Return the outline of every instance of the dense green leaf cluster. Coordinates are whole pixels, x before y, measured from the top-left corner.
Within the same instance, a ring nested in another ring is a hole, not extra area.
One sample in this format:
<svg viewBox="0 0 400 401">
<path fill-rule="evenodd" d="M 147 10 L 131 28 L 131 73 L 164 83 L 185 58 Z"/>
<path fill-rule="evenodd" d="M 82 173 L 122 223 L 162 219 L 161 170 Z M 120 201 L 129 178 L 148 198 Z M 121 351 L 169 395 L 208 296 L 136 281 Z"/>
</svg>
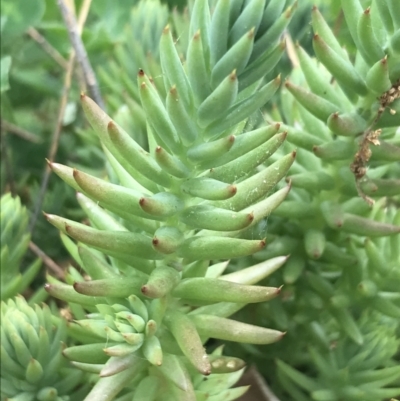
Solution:
<svg viewBox="0 0 400 401">
<path fill-rule="evenodd" d="M 36 305 L 32 307 L 21 297 L 17 297 L 13 300 L 1 301 L 1 400 L 52 401 L 69 401 L 82 399 L 88 388 L 77 389 L 83 378 L 83 373 L 68 366 L 61 353 L 62 343 L 66 338 L 66 329 L 64 321 L 53 316 L 48 306 L 40 307 Z"/>
<path fill-rule="evenodd" d="M 212 17 L 206 1 L 197 1 L 193 7 L 189 30 L 191 38 L 187 48 L 184 67 L 174 44 L 169 25 L 163 30 L 160 42 L 160 61 L 164 90 L 158 90 L 151 77 L 139 69 L 137 90 L 146 120 L 148 152 L 86 96 L 82 94 L 82 105 L 88 119 L 98 136 L 119 183 L 114 184 L 60 164 L 50 163 L 52 170 L 79 192 L 77 199 L 89 217 L 91 227 L 53 215 L 45 216 L 53 225 L 80 243 L 78 247 L 63 237 L 75 259 L 91 278 L 88 282 L 72 274 L 73 285 L 62 284 L 53 280 L 45 287 L 50 294 L 68 302 L 82 305 L 79 315 L 87 314 L 88 319 L 79 319 L 79 338 L 84 341 L 84 331 L 99 338 L 97 343 L 79 345 L 66 350 L 65 354 L 82 368 L 100 374 L 100 379 L 86 400 L 109 400 L 132 381 L 132 372 L 157 371 L 165 378 L 164 361 L 182 353 L 203 376 L 219 370 L 204 350 L 203 344 L 209 337 L 258 344 L 268 344 L 282 338 L 282 332 L 237 322 L 227 318 L 246 304 L 266 301 L 279 294 L 280 289 L 253 285 L 284 263 L 287 257 L 274 258 L 231 275 L 221 275 L 227 264 L 209 266 L 211 260 L 230 259 L 252 254 L 265 247 L 265 240 L 238 239 L 242 231 L 258 223 L 282 202 L 291 186 L 266 197 L 287 172 L 294 160 L 295 152 L 290 152 L 268 168 L 257 170 L 284 142 L 286 133 L 278 134 L 279 124 L 252 129 L 245 121 L 270 99 L 279 87 L 279 77 L 265 84 L 261 80 L 276 64 L 284 49 L 278 38 L 291 18 L 291 6 L 277 21 L 269 20 L 270 10 L 277 5 L 253 0 L 244 9 L 224 1 L 217 2 Z M 197 389 L 193 382 L 180 397 L 191 399 L 201 395 L 201 386 Z M 236 371 L 239 367 L 228 359 L 221 362 L 227 371 Z M 104 366 L 95 363 L 99 349 L 108 358 Z M 153 395 L 158 398 L 178 391 L 160 389 Z M 171 379 L 167 377 L 166 387 L 171 389 Z M 215 399 L 225 399 L 222 392 Z"/>
<path fill-rule="evenodd" d="M 306 2 L 271 0 L 190 0 L 186 11 L 170 10 L 155 0 L 141 1 L 134 7 L 123 1 L 117 8 L 109 0 L 93 4 L 92 11 L 97 16 L 83 35 L 90 57 L 96 66 L 107 106 L 107 113 L 82 93 L 81 106 L 92 128 L 77 127 L 81 122 L 76 101 L 69 103 L 63 124 L 78 134 L 73 141 L 61 141 L 61 163 L 70 158 L 72 167 L 50 161 L 48 167 L 76 191 L 81 210 L 64 208 L 72 204 L 71 195 L 53 184 L 43 204 L 52 211 L 44 216 L 61 232 L 61 240 L 73 259 L 62 282 L 48 275 L 47 292 L 67 306 L 62 312 L 67 321 L 52 316 L 47 306 L 31 308 L 21 297 L 2 304 L 2 400 L 30 400 L 143 401 L 228 401 L 241 397 L 247 387 L 231 388 L 243 373 L 245 361 L 254 360 L 282 401 L 382 401 L 400 394 L 399 346 L 400 330 L 400 180 L 400 9 L 398 0 L 337 0 L 312 7 Z M 21 18 L 9 1 L 5 1 L 6 18 L 1 20 L 6 39 L 2 46 L 1 77 L 2 116 L 26 127 L 25 102 L 11 88 L 30 87 L 34 98 L 44 92 L 51 101 L 40 106 L 46 113 L 54 107 L 58 89 L 53 75 L 26 71 L 36 53 L 27 52 L 19 59 L 10 37 L 29 47 L 21 34 L 31 24 L 51 33 L 50 40 L 66 54 L 65 28 L 54 22 L 56 8 L 38 1 L 36 11 Z M 19 273 L 30 238 L 26 231 L 28 216 L 25 208 L 8 194 L 1 198 L 1 247 L 2 300 L 24 291 L 40 269 L 39 261 Z M 210 353 L 205 347 L 209 339 L 232 342 L 225 357 L 221 347 Z M 7 138 L 23 171 L 29 146 L 17 152 L 12 138 Z M 294 66 L 281 89 L 281 74 L 286 75 L 289 58 Z M 51 243 L 39 225 L 40 241 Z M 37 188 L 30 186 L 27 197 L 36 197 Z M 48 127 L 39 117 L 33 127 Z M 18 193 L 28 178 L 17 181 Z M 75 139 L 86 145 L 75 150 Z M 73 394 L 83 379 L 87 384 Z M 39 301 L 41 294 L 32 297 L 29 302 Z M 308 17 L 313 31 L 309 37 Z M 292 47 L 292 38 L 301 42 Z M 281 339 L 273 346 L 261 347 Z"/>
<path fill-rule="evenodd" d="M 352 341 L 362 348 L 368 340 L 362 332 L 361 315 L 367 314 L 383 321 L 388 317 L 393 318 L 394 332 L 386 338 L 398 338 L 400 311 L 398 292 L 400 286 L 399 265 L 399 167 L 400 155 L 398 122 L 399 56 L 393 45 L 399 28 L 395 9 L 397 2 L 374 2 L 364 13 L 358 1 L 342 1 L 343 13 L 358 51 L 349 54 L 341 46 L 317 9 L 312 11 L 313 45 L 317 59 L 311 58 L 300 46 L 296 49 L 298 64 L 282 90 L 279 107 L 268 114 L 269 122 L 284 121 L 283 127 L 288 131 L 287 141 L 299 147 L 297 158 L 287 178 L 292 184 L 292 191 L 269 220 L 270 246 L 255 256 L 258 260 L 290 253 L 291 257 L 276 282 L 286 282 L 283 305 L 274 304 L 260 306 L 260 314 L 268 312 L 274 318 L 261 320 L 268 324 L 276 323 L 281 330 L 287 330 L 288 354 L 278 346 L 274 355 L 318 378 L 318 386 L 301 379 L 282 362 L 277 373 L 285 391 L 295 399 L 338 400 L 368 399 L 381 400 L 398 394 L 399 373 L 396 369 L 385 380 L 379 381 L 378 377 L 387 377 L 384 368 L 398 364 L 398 345 L 383 347 L 385 357 L 374 364 L 366 365 L 366 381 L 347 375 L 347 365 L 351 366 L 351 356 L 345 353 L 341 362 L 331 362 L 339 355 L 336 346 L 340 348 Z M 372 49 L 371 37 L 364 33 L 366 18 L 372 18 L 367 24 L 379 37 L 380 54 L 366 54 L 365 48 Z M 346 383 L 328 379 L 322 384 L 327 371 L 335 372 L 346 377 Z M 269 357 L 252 350 L 255 356 L 261 360 Z M 312 347 L 312 353 L 303 352 L 306 347 Z M 379 324 L 375 324 L 376 333 L 380 332 Z M 394 388 L 380 388 L 391 384 Z M 339 391 L 350 386 L 348 392 Z"/>
<path fill-rule="evenodd" d="M 39 259 L 30 264 L 23 272 L 20 271 L 22 259 L 28 250 L 30 235 L 26 232 L 28 223 L 28 214 L 26 208 L 22 206 L 19 198 L 13 198 L 10 194 L 6 194 L 1 197 L 1 254 L 0 267 L 1 287 L 0 292 L 2 301 L 24 292 L 36 276 L 41 268 L 41 260 Z M 36 302 L 44 299 L 38 293 Z"/>
</svg>

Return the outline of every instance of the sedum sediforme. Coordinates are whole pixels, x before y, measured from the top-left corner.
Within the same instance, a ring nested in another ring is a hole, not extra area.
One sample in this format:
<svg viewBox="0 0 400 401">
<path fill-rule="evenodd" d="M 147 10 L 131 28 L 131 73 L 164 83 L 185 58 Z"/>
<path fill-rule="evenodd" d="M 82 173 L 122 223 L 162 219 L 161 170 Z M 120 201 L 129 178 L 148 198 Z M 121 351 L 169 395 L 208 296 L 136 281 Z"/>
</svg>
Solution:
<svg viewBox="0 0 400 401">
<path fill-rule="evenodd" d="M 69 401 L 82 399 L 86 391 L 83 386 L 79 391 L 79 386 L 83 376 L 82 372 L 69 366 L 62 355 L 62 342 L 66 340 L 66 328 L 63 320 L 55 319 L 47 305 L 30 307 L 23 297 L 19 296 L 14 299 L 10 299 L 1 303 L 1 399 L 5 401 Z"/>
<path fill-rule="evenodd" d="M 281 289 L 254 285 L 282 265 L 287 257 L 274 258 L 234 273 L 222 275 L 227 263 L 218 261 L 250 255 L 265 247 L 265 240 L 241 239 L 242 232 L 256 225 L 282 202 L 290 188 L 290 184 L 268 196 L 293 163 L 296 154 L 291 151 L 266 168 L 259 168 L 285 141 L 286 133 L 279 133 L 279 124 L 263 125 L 254 130 L 247 120 L 274 95 L 280 84 L 280 77 L 264 84 L 263 76 L 276 65 L 284 49 L 279 37 L 290 20 L 294 7 L 289 7 L 282 15 L 275 2 L 253 0 L 246 4 L 217 1 L 211 15 L 207 1 L 199 0 L 193 6 L 189 30 L 190 38 L 183 65 L 175 47 L 170 26 L 164 28 L 160 42 L 160 59 L 165 95 L 143 69 L 138 72 L 138 90 L 145 118 L 149 152 L 144 149 L 86 95 L 82 95 L 82 106 L 89 121 L 100 138 L 106 156 L 118 180 L 113 183 L 53 162 L 49 167 L 78 192 L 78 200 L 89 218 L 90 226 L 48 214 L 46 218 L 62 232 L 79 242 L 77 246 L 63 234 L 63 240 L 79 264 L 91 278 L 85 279 L 72 269 L 70 276 L 76 282 L 64 284 L 52 279 L 45 287 L 50 294 L 71 304 L 78 318 L 77 324 L 70 323 L 70 329 L 82 344 L 66 349 L 64 353 L 77 367 L 99 374 L 100 378 L 86 400 L 112 400 L 122 391 L 129 397 L 129 385 L 139 394 L 150 383 L 152 393 L 146 396 L 148 400 L 189 400 L 200 399 L 225 400 L 237 398 L 243 390 L 221 391 L 236 381 L 243 363 L 233 358 L 208 356 L 203 345 L 208 338 L 260 344 L 268 344 L 279 340 L 284 333 L 235 321 L 228 317 L 249 303 L 263 302 L 278 295 Z M 202 377 L 217 374 L 208 386 Z M 278 18 L 270 21 L 272 7 Z"/>
<path fill-rule="evenodd" d="M 399 394 L 400 390 L 398 383 L 400 375 L 400 365 L 393 358 L 399 349 L 399 338 L 395 336 L 398 329 L 398 322 L 379 313 L 369 311 L 363 314 L 357 323 L 363 338 L 363 345 L 357 345 L 349 338 L 338 341 L 336 347 L 322 349 L 312 345 L 308 349 L 311 361 L 317 372 L 315 379 L 294 369 L 284 362 L 278 360 L 278 376 L 285 390 L 291 394 L 294 399 L 301 401 L 305 401 L 310 399 L 303 391 L 311 395 L 311 399 L 321 401 L 346 399 L 351 400 L 361 399 L 367 401 L 373 401 L 387 399 L 392 396 Z"/>
<path fill-rule="evenodd" d="M 400 372 L 398 368 L 400 301 L 398 293 L 400 283 L 399 262 L 400 236 L 379 238 L 369 238 L 362 240 L 352 239 L 348 249 L 336 247 L 335 259 L 331 261 L 329 271 L 325 262 L 310 262 L 306 263 L 307 273 L 296 281 L 295 285 L 288 288 L 283 310 L 274 311 L 275 322 L 282 330 L 282 322 L 290 320 L 287 331 L 302 333 L 290 348 L 290 359 L 278 364 L 278 377 L 284 389 L 296 400 L 309 399 L 322 400 L 326 399 L 339 400 L 346 394 L 346 399 L 351 400 L 363 399 L 382 400 L 399 393 Z M 374 217 L 384 222 L 391 221 L 398 225 L 400 214 L 390 207 L 386 215 Z M 295 370 L 286 366 L 287 362 L 296 367 L 300 367 L 308 373 L 308 380 L 303 381 L 303 374 L 296 375 Z M 309 351 L 304 353 L 304 347 Z"/>
<path fill-rule="evenodd" d="M 28 220 L 28 213 L 25 207 L 21 205 L 19 197 L 13 198 L 9 192 L 1 197 L 1 259 L 0 263 L 1 273 L 1 299 L 8 299 L 26 290 L 41 268 L 41 262 L 39 259 L 30 264 L 22 273 L 20 270 L 22 259 L 27 251 L 29 246 L 30 236 L 27 232 Z M 36 295 L 43 298 L 38 292 Z"/>
<path fill-rule="evenodd" d="M 400 309 L 398 293 L 399 277 L 400 215 L 398 211 L 400 154 L 399 141 L 399 54 L 395 44 L 399 29 L 397 2 L 370 2 L 371 8 L 363 10 L 358 1 L 342 1 L 343 12 L 357 51 L 349 54 L 341 46 L 317 9 L 312 11 L 313 44 L 317 61 L 297 46 L 299 67 L 294 70 L 281 93 L 280 107 L 271 112 L 271 121 L 284 121 L 283 128 L 288 131 L 287 141 L 300 147 L 298 155 L 289 175 L 293 189 L 269 221 L 269 232 L 273 241 L 267 249 L 254 256 L 258 259 L 292 253 L 277 282 L 286 282 L 282 304 L 260 305 L 258 321 L 272 324 L 264 315 L 274 316 L 272 320 L 281 330 L 288 330 L 288 343 L 275 349 L 281 359 L 287 344 L 286 362 L 318 378 L 316 382 L 310 381 L 279 364 L 278 375 L 284 389 L 293 399 L 338 400 L 374 399 L 382 400 L 398 393 L 399 372 L 395 370 L 384 381 L 377 378 L 387 375 L 381 368 L 397 364 L 396 355 Z M 340 383 L 323 379 L 338 370 L 343 380 L 352 358 L 344 352 L 341 362 L 334 368 L 335 349 L 350 343 L 361 353 L 366 341 L 360 318 L 363 311 L 370 317 L 378 313 L 374 330 L 379 331 L 380 322 L 392 318 L 396 329 L 392 334 L 387 332 L 382 340 L 382 352 L 385 357 L 375 364 L 365 364 L 365 378 L 350 376 Z M 266 356 L 252 350 L 260 359 L 260 368 L 264 369 Z M 372 50 L 374 41 L 379 44 L 379 55 Z M 347 386 L 352 388 L 344 394 L 339 391 Z M 311 345 L 313 352 L 304 352 Z"/>
</svg>

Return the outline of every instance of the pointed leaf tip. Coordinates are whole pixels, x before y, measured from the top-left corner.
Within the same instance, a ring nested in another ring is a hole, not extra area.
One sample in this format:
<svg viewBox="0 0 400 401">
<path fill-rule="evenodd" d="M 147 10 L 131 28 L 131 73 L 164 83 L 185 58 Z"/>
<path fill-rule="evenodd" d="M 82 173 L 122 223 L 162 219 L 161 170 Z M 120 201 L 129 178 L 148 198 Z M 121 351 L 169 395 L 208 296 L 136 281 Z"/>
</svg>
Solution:
<svg viewBox="0 0 400 401">
<path fill-rule="evenodd" d="M 107 129 L 110 134 L 115 133 L 118 129 L 115 123 L 113 122 L 115 121 L 110 120 L 108 124 L 107 125 Z"/>
<path fill-rule="evenodd" d="M 143 285 L 141 288 L 141 292 L 145 295 L 148 295 L 150 291 L 149 292 L 149 287 L 147 285 Z"/>
<path fill-rule="evenodd" d="M 232 195 L 232 196 L 236 194 L 237 192 L 237 187 L 235 185 L 231 185 L 230 187 L 229 185 L 229 191 Z"/>
</svg>

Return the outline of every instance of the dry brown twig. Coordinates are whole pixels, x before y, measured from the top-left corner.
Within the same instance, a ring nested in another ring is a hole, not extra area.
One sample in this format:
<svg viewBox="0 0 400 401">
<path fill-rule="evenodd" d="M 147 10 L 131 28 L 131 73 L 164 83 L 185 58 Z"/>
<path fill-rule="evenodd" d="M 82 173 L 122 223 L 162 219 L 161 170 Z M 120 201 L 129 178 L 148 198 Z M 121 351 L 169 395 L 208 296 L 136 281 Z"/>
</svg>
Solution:
<svg viewBox="0 0 400 401">
<path fill-rule="evenodd" d="M 75 50 L 72 48 L 71 50 L 65 75 L 63 88 L 59 108 L 55 129 L 53 133 L 52 140 L 47 159 L 51 162 L 54 161 L 57 151 L 62 128 L 62 124 L 68 99 L 68 95 L 70 90 L 75 61 Z M 47 188 L 51 171 L 48 163 L 46 163 L 45 171 L 44 172 L 40 190 L 31 219 L 29 227 L 29 231 L 32 233 L 35 227 L 37 221 Z M 77 31 L 80 36 L 90 8 L 91 0 L 85 0 L 81 8 L 78 21 Z"/>
<path fill-rule="evenodd" d="M 101 96 L 100 91 L 95 74 L 88 58 L 86 50 L 81 39 L 81 32 L 79 31 L 79 27 L 74 15 L 69 9 L 64 0 L 56 0 L 59 7 L 68 30 L 71 43 L 76 53 L 77 59 L 82 69 L 89 92 L 93 98 L 93 99 L 104 111 L 105 106 Z M 85 2 L 81 8 L 85 8 Z M 90 1 L 88 7 L 90 6 Z"/>
<path fill-rule="evenodd" d="M 7 121 L 2 119 L 1 122 L 1 126 L 2 130 L 3 130 L 16 135 L 30 142 L 37 143 L 43 142 L 42 141 L 42 139 L 36 135 Z"/>
<path fill-rule="evenodd" d="M 361 184 L 367 172 L 367 165 L 370 159 L 372 152 L 370 148 L 371 143 L 375 146 L 380 146 L 379 137 L 382 131 L 381 129 L 372 129 L 379 120 L 386 109 L 389 108 L 390 114 L 396 114 L 395 110 L 390 109 L 390 105 L 396 100 L 400 98 L 400 81 L 397 81 L 390 89 L 380 96 L 379 100 L 380 106 L 376 116 L 370 127 L 365 130 L 360 141 L 358 150 L 354 156 L 353 163 L 349 166 L 355 177 L 356 183 L 356 188 L 358 193 L 371 207 L 375 201 L 366 195 L 362 189 Z"/>
<path fill-rule="evenodd" d="M 42 49 L 58 64 L 64 69 L 66 70 L 68 67 L 68 62 L 45 38 L 45 37 L 40 34 L 35 28 L 31 27 L 30 27 L 27 32 L 28 35 L 36 42 L 37 42 Z"/>
<path fill-rule="evenodd" d="M 37 256 L 41 259 L 46 266 L 59 278 L 64 278 L 65 274 L 62 268 L 55 262 L 44 252 L 34 243 L 31 240 L 29 244 L 29 249 Z"/>
</svg>

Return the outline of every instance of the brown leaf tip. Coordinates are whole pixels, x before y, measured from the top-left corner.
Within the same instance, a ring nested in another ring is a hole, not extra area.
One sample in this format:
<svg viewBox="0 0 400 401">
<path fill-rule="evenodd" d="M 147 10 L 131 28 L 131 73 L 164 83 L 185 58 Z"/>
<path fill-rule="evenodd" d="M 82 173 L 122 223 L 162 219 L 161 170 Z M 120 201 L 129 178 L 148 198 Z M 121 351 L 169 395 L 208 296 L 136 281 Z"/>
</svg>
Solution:
<svg viewBox="0 0 400 401">
<path fill-rule="evenodd" d="M 249 31 L 248 36 L 249 39 L 253 39 L 255 35 L 255 27 L 254 27 Z"/>
<path fill-rule="evenodd" d="M 109 131 L 115 131 L 117 130 L 116 123 L 115 125 L 114 121 L 110 120 L 107 125 L 108 132 Z"/>
<path fill-rule="evenodd" d="M 146 74 L 145 73 L 143 69 L 139 69 L 138 74 L 141 78 L 142 77 Z"/>
<path fill-rule="evenodd" d="M 237 187 L 234 185 L 230 185 L 228 190 L 229 190 L 230 193 L 234 195 L 237 193 Z"/>
</svg>

